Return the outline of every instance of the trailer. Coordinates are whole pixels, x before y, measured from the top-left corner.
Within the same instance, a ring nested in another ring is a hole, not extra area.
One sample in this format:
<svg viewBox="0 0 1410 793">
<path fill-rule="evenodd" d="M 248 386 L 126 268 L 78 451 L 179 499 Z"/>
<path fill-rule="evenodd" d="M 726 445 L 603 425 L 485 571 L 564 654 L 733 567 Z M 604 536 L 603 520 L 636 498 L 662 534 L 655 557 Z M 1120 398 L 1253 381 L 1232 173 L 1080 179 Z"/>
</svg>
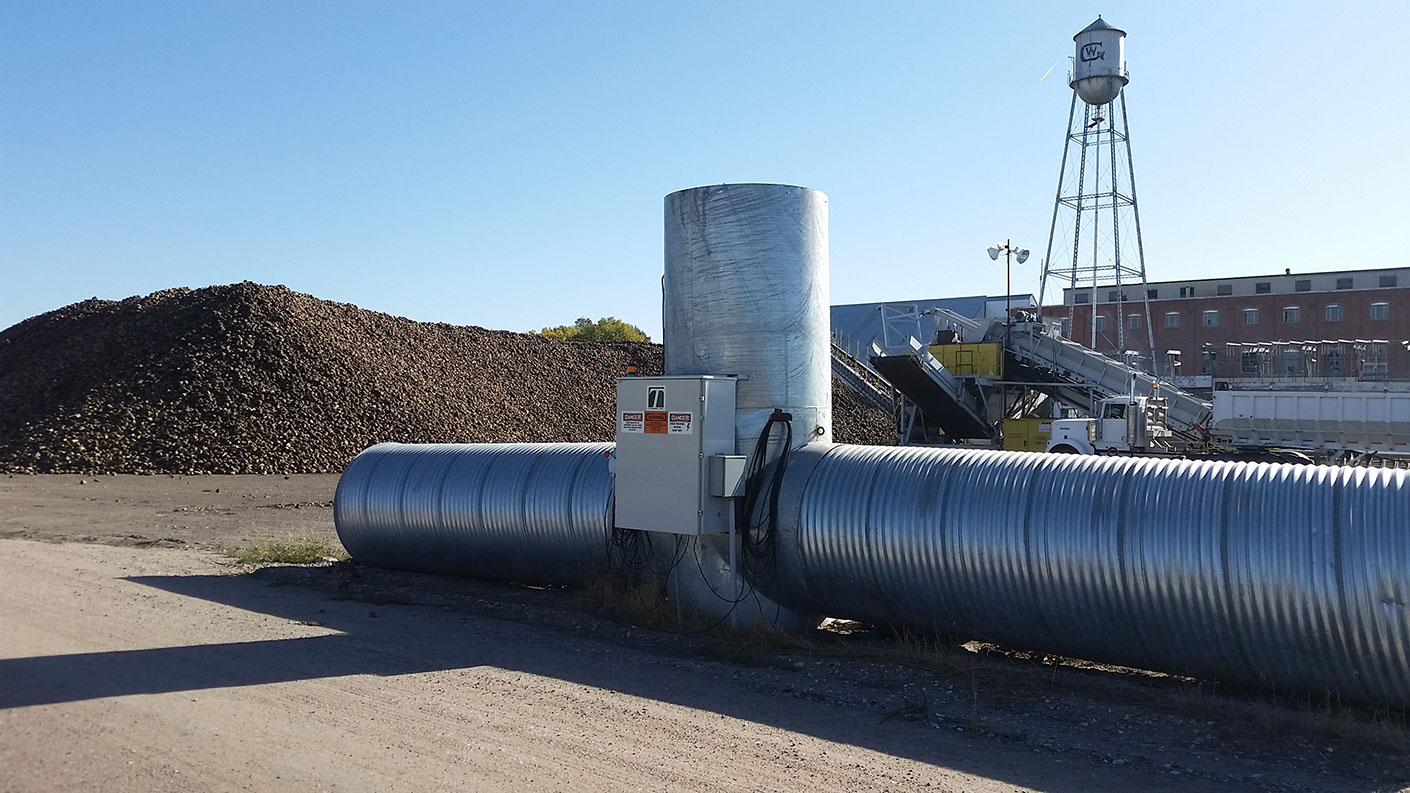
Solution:
<svg viewBox="0 0 1410 793">
<path fill-rule="evenodd" d="M 1410 455 L 1410 391 L 1396 391 L 1382 385 L 1380 390 L 1223 390 L 1214 392 L 1211 438 L 1218 443 L 1239 448 L 1274 448 L 1303 450 L 1325 457 L 1355 457 L 1367 454 L 1390 455 Z"/>
<path fill-rule="evenodd" d="M 1054 419 L 1046 451 L 1059 453 L 1165 455 L 1188 457 L 1242 457 L 1350 462 L 1373 456 L 1410 459 L 1410 391 L 1328 390 L 1224 390 L 1215 392 L 1208 443 L 1193 443 L 1172 433 L 1166 423 L 1163 400 L 1131 395 L 1101 399 L 1096 417 Z"/>
</svg>

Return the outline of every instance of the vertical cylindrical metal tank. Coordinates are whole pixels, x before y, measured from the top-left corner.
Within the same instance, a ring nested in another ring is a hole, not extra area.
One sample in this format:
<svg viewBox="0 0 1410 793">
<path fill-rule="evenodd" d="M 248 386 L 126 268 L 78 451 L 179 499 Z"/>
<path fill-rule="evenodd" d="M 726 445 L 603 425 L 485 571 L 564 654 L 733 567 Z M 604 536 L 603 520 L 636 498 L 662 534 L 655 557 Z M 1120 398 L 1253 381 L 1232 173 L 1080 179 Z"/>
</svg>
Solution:
<svg viewBox="0 0 1410 793">
<path fill-rule="evenodd" d="M 665 275 L 662 307 L 666 375 L 737 375 L 737 436 L 739 453 L 749 453 L 770 412 L 777 407 L 792 414 L 796 445 L 831 435 L 828 196 L 814 189 L 774 184 L 726 184 L 681 190 L 665 197 Z"/>
<path fill-rule="evenodd" d="M 1099 16 L 1097 20 L 1074 36 L 1075 48 L 1073 76 L 1071 85 L 1086 104 L 1099 106 L 1107 104 L 1117 97 L 1128 81 L 1124 58 L 1124 44 L 1125 32 L 1108 24 Z"/>
</svg>

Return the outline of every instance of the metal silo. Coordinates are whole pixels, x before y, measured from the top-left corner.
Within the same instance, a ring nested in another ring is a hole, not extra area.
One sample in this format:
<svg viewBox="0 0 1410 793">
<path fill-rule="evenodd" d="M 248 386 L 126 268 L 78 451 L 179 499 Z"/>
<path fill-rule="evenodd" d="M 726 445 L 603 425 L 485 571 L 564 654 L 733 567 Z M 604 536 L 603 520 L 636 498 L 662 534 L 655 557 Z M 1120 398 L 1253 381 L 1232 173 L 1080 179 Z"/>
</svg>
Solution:
<svg viewBox="0 0 1410 793">
<path fill-rule="evenodd" d="M 739 452 L 748 454 L 771 412 L 776 408 L 792 413 L 795 445 L 831 437 L 828 196 L 814 189 L 774 184 L 725 184 L 681 190 L 665 198 L 665 275 L 663 301 L 663 333 L 666 375 L 738 375 L 736 436 Z"/>
<path fill-rule="evenodd" d="M 1125 31 L 1109 25 L 1099 16 L 1093 23 L 1074 36 L 1075 48 L 1073 76 L 1070 85 L 1086 104 L 1098 106 L 1107 104 L 1118 96 L 1128 81 L 1124 58 L 1124 45 Z"/>
</svg>

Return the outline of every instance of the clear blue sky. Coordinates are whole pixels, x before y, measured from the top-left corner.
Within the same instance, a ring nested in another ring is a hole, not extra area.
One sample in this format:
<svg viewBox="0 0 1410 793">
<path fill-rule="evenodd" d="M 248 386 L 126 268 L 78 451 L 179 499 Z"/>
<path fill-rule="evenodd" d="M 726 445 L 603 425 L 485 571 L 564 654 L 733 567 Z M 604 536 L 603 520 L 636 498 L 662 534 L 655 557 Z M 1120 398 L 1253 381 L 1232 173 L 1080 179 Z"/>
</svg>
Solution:
<svg viewBox="0 0 1410 793">
<path fill-rule="evenodd" d="M 776 181 L 815 187 L 830 194 L 834 303 L 1003 292 L 1003 271 L 983 250 L 1004 237 L 1039 251 L 1046 242 L 1070 93 L 1065 81 L 1073 34 L 1098 15 L 1127 30 L 1128 99 L 1149 277 L 1158 279 L 1405 264 L 1410 208 L 1409 2 L 1226 4 L 711 2 L 391 2 L 260 0 L 0 0 L 0 326 L 91 296 L 115 299 L 165 288 L 255 280 L 416 319 L 524 330 L 611 314 L 658 334 L 662 196 L 679 188 L 733 181 Z M 1037 256 L 1015 272 L 1015 292 L 1037 291 Z"/>
</svg>

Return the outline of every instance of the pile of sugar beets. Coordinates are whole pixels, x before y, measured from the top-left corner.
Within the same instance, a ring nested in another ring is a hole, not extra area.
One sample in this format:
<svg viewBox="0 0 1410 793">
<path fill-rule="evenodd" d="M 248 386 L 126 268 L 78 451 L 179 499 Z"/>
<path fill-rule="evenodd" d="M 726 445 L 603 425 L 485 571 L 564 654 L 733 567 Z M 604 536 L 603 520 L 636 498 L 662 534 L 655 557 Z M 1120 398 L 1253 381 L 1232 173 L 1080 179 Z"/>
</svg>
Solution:
<svg viewBox="0 0 1410 793">
<path fill-rule="evenodd" d="M 643 376 L 661 372 L 662 349 L 656 344 L 567 342 L 530 334 L 412 321 L 272 286 L 245 283 L 196 289 L 173 289 L 120 301 L 88 300 L 31 318 L 0 333 L 0 471 L 15 473 L 337 473 L 361 450 L 377 442 L 572 442 L 612 440 L 614 432 L 615 379 L 633 364 Z M 895 442 L 890 417 L 858 401 L 844 385 L 834 382 L 834 436 L 837 442 L 883 444 Z"/>
</svg>

